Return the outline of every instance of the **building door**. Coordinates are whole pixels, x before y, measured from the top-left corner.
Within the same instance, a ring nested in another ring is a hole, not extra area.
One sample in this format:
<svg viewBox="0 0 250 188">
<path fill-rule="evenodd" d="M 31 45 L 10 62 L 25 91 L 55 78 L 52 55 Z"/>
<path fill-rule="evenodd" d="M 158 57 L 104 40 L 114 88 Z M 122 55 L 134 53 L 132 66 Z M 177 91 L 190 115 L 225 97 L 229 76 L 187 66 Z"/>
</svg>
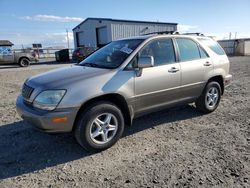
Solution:
<svg viewBox="0 0 250 188">
<path fill-rule="evenodd" d="M 80 47 L 85 46 L 84 39 L 84 32 L 83 31 L 81 32 L 76 32 L 76 37 L 77 47 Z"/>
<path fill-rule="evenodd" d="M 101 28 L 96 28 L 96 35 L 97 43 L 97 47 L 101 47 L 107 44 L 108 42 L 108 36 L 107 27 L 99 27 Z"/>
</svg>

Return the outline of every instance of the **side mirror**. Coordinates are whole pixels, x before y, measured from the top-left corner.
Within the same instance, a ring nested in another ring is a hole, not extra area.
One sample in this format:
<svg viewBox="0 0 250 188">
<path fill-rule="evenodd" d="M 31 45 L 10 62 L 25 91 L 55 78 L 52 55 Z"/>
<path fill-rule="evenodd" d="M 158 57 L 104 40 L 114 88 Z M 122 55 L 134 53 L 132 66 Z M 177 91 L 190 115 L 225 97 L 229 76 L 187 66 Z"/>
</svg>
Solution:
<svg viewBox="0 0 250 188">
<path fill-rule="evenodd" d="M 154 65 L 154 57 L 152 56 L 140 56 L 138 60 L 138 68 L 144 68 L 153 67 Z"/>
</svg>

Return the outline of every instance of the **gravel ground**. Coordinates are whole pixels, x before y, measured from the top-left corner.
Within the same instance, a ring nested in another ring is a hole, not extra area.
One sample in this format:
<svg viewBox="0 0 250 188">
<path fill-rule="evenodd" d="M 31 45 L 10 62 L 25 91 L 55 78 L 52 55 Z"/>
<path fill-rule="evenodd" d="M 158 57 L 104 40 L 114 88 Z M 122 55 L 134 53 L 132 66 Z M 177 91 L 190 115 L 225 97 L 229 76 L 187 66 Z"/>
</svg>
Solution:
<svg viewBox="0 0 250 188">
<path fill-rule="evenodd" d="M 19 117 L 15 109 L 15 100 L 24 81 L 28 77 L 55 67 L 51 65 L 25 69 L 18 68 L 0 69 L 0 173 L 0 187 L 133 187 L 250 187 L 250 57 L 236 57 L 230 58 L 231 64 L 231 72 L 234 77 L 232 85 L 227 88 L 218 109 L 213 113 L 206 115 L 198 113 L 192 105 L 188 105 L 170 109 L 148 115 L 135 120 L 132 127 L 126 128 L 123 138 L 113 147 L 103 152 L 94 154 L 84 151 L 76 142 L 72 134 L 60 134 L 50 135 L 34 130 Z"/>
</svg>

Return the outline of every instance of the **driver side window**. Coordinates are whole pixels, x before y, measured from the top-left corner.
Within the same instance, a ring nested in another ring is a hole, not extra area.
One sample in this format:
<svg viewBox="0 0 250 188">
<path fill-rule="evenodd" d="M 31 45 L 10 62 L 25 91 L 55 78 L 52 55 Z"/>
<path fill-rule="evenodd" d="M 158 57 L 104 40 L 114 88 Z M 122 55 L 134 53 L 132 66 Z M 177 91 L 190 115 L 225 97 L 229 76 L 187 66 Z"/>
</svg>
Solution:
<svg viewBox="0 0 250 188">
<path fill-rule="evenodd" d="M 3 55 L 11 55 L 12 54 L 12 50 L 11 47 L 7 47 L 3 46 L 1 47 L 0 48 L 0 54 Z"/>
<path fill-rule="evenodd" d="M 153 56 L 154 60 L 154 66 L 158 66 L 172 63 L 176 62 L 174 49 L 172 39 L 166 38 L 168 39 L 158 39 L 151 42 L 142 48 L 142 49 L 139 53 L 139 57 L 142 56 Z"/>
</svg>

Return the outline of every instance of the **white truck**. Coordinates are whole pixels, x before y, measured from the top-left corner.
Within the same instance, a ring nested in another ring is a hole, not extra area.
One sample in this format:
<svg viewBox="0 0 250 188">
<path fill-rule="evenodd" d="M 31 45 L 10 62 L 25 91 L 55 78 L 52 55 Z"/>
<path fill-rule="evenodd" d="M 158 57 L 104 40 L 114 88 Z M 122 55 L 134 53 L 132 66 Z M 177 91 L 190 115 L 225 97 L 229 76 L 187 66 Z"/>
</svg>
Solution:
<svg viewBox="0 0 250 188">
<path fill-rule="evenodd" d="M 13 43 L 7 40 L 0 40 L 0 65 L 3 64 L 18 64 L 22 67 L 26 67 L 29 66 L 31 61 L 38 61 L 38 60 L 35 54 L 33 54 L 30 52 L 16 52 L 12 50 Z"/>
</svg>

